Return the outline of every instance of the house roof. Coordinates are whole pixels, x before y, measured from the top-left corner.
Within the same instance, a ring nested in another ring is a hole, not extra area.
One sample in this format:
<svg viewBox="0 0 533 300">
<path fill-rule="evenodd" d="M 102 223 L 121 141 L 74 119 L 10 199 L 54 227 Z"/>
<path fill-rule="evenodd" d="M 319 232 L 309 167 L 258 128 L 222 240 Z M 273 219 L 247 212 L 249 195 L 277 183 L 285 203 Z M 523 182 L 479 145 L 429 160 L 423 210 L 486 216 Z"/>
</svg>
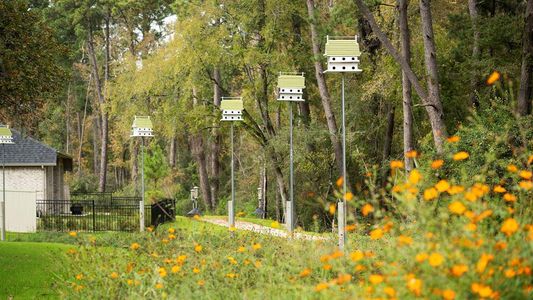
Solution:
<svg viewBox="0 0 533 300">
<path fill-rule="evenodd" d="M 350 39 L 328 39 L 325 49 L 325 56 L 344 56 L 349 57 L 360 56 L 361 54 L 356 38 Z"/>
<path fill-rule="evenodd" d="M 278 87 L 281 88 L 305 88 L 305 79 L 303 75 L 280 75 L 278 78 Z"/>
<path fill-rule="evenodd" d="M 72 170 L 72 157 L 66 154 L 64 154 L 51 147 L 40 142 L 28 136 L 23 136 L 18 130 L 11 129 L 13 136 L 13 140 L 14 144 L 8 144 L 4 145 L 0 148 L 4 148 L 5 152 L 5 166 L 56 166 L 58 158 L 64 159 L 65 170 Z M 2 149 L 0 149 L 0 160 L 2 157 Z"/>
<path fill-rule="evenodd" d="M 153 127 L 152 121 L 151 120 L 149 116 L 135 116 L 135 118 L 132 127 L 135 128 L 147 128 L 152 129 Z"/>
<path fill-rule="evenodd" d="M 231 100 L 222 100 L 221 103 L 220 108 L 223 110 L 243 110 L 243 103 L 242 99 L 238 100 L 239 99 L 235 99 Z"/>
</svg>

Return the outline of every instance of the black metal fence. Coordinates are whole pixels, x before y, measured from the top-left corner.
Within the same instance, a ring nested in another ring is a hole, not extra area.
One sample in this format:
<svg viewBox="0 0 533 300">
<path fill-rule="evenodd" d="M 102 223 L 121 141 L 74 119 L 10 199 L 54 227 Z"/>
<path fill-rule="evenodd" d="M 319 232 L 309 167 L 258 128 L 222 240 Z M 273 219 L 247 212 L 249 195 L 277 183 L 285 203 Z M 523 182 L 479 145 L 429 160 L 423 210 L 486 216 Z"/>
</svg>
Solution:
<svg viewBox="0 0 533 300">
<path fill-rule="evenodd" d="M 139 230 L 140 222 L 139 213 L 140 197 L 115 197 L 111 195 L 110 197 L 90 198 L 78 198 L 72 197 L 72 200 L 37 200 L 37 231 L 135 231 Z M 167 199 L 151 205 L 144 205 L 145 221 L 145 226 L 155 226 L 175 219 L 175 201 L 172 199 Z"/>
</svg>

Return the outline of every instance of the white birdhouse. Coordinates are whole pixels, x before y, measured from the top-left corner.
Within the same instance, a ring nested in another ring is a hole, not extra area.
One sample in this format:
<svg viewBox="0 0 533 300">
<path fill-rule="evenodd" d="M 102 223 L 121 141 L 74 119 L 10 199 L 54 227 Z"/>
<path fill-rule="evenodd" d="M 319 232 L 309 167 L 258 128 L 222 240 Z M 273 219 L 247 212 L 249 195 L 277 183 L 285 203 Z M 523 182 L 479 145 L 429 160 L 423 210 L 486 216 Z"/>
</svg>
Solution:
<svg viewBox="0 0 533 300">
<path fill-rule="evenodd" d="M 325 56 L 327 57 L 328 69 L 324 72 L 359 72 L 363 71 L 359 67 L 359 58 L 361 54 L 357 40 L 357 36 L 348 38 L 346 37 L 332 37 L 328 36 L 325 51 Z"/>
<path fill-rule="evenodd" d="M 131 136 L 134 137 L 153 137 L 153 126 L 151 120 L 149 116 L 135 116 L 135 118 L 132 127 L 132 132 Z"/>
<path fill-rule="evenodd" d="M 220 107 L 222 111 L 222 117 L 221 121 L 242 121 L 243 119 L 242 115 L 243 105 L 242 97 L 223 97 L 221 103 Z"/>
<path fill-rule="evenodd" d="M 0 125 L 0 144 L 13 144 L 13 138 L 12 133 L 8 125 Z"/>
<path fill-rule="evenodd" d="M 305 101 L 303 98 L 303 90 L 305 87 L 305 79 L 303 73 L 299 74 L 294 74 L 280 73 L 278 80 L 278 96 L 277 100 L 282 101 Z"/>
</svg>

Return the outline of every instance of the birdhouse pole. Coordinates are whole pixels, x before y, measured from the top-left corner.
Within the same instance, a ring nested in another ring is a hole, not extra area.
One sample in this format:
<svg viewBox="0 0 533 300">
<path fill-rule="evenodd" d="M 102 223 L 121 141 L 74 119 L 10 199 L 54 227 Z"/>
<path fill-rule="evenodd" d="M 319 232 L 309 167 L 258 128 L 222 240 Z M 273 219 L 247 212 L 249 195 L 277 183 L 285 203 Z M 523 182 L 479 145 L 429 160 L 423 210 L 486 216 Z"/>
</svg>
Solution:
<svg viewBox="0 0 533 300">
<path fill-rule="evenodd" d="M 346 242 L 346 213 L 347 209 L 346 204 L 347 185 L 346 158 L 346 135 L 345 112 L 345 73 L 358 73 L 363 71 L 359 69 L 359 58 L 360 54 L 359 46 L 357 42 L 357 36 L 343 37 L 333 37 L 327 36 L 327 40 L 325 54 L 327 58 L 328 66 L 326 73 L 342 73 L 341 88 L 341 104 L 342 126 L 342 177 L 343 187 L 342 198 L 338 200 L 338 212 L 337 216 L 338 220 L 338 245 L 340 250 L 344 250 Z"/>
<path fill-rule="evenodd" d="M 280 72 L 278 79 L 278 101 L 289 101 L 289 137 L 290 158 L 289 177 L 289 199 L 286 203 L 286 212 L 285 221 L 288 232 L 293 233 L 296 224 L 294 194 L 294 158 L 293 154 L 294 150 L 293 145 L 293 102 L 301 102 L 305 101 L 303 98 L 303 90 L 305 87 L 305 82 L 304 73 L 284 73 Z"/>
<path fill-rule="evenodd" d="M 135 116 L 135 118 L 132 127 L 132 132 L 131 137 L 141 137 L 141 199 L 139 202 L 139 218 L 140 232 L 143 232 L 145 229 L 145 213 L 144 209 L 145 201 L 145 191 L 144 168 L 144 137 L 153 137 L 153 126 L 149 116 Z"/>
<path fill-rule="evenodd" d="M 241 97 L 223 97 L 221 103 L 220 107 L 222 111 L 222 117 L 221 121 L 231 121 L 230 133 L 231 147 L 231 200 L 227 203 L 228 209 L 228 226 L 232 236 L 234 235 L 233 231 L 235 228 L 235 187 L 234 164 L 234 121 L 243 121 L 242 114 L 243 106 L 243 102 Z"/>
<path fill-rule="evenodd" d="M 2 217 L 1 223 L 2 227 L 0 233 L 0 240 L 5 242 L 6 238 L 6 200 L 5 177 L 5 144 L 13 144 L 13 138 L 12 133 L 8 125 L 0 125 L 0 142 L 2 145 L 2 162 L 3 184 L 3 195 L 2 200 L 0 203 L 0 210 Z"/>
</svg>

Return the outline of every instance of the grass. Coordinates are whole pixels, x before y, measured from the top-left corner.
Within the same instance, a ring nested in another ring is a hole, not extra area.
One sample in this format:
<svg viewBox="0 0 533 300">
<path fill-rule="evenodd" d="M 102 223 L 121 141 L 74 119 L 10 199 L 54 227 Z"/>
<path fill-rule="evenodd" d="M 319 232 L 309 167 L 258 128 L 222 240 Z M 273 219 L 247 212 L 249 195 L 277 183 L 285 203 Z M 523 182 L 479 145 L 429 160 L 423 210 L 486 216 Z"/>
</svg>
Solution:
<svg viewBox="0 0 533 300">
<path fill-rule="evenodd" d="M 15 242 L 2 242 L 0 245 L 0 264 L 1 268 L 0 277 L 0 299 L 7 299 L 12 296 L 15 299 L 52 299 L 59 298 L 54 286 L 57 278 L 64 275 L 62 266 L 65 262 L 65 258 L 64 253 L 69 246 L 61 244 L 53 243 Z"/>
</svg>

